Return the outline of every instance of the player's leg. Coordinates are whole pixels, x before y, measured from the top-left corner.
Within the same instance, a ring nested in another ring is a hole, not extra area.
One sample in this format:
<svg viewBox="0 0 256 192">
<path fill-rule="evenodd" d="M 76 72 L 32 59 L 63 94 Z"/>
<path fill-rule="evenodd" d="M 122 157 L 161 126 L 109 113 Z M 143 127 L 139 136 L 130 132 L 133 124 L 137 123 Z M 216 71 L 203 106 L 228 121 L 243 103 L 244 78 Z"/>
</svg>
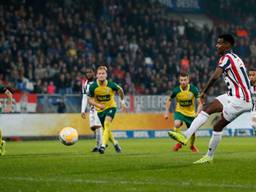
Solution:
<svg viewBox="0 0 256 192">
<path fill-rule="evenodd" d="M 175 140 L 176 140 L 182 144 L 186 145 L 188 140 L 197 130 L 200 127 L 208 120 L 209 115 L 213 114 L 211 113 L 221 112 L 223 109 L 223 105 L 221 101 L 220 103 L 220 99 L 219 97 L 221 97 L 221 99 L 226 100 L 225 95 L 221 95 L 212 101 L 212 102 L 203 109 L 193 121 L 191 125 L 183 134 L 181 133 L 169 132 L 169 136 Z"/>
<path fill-rule="evenodd" d="M 107 119 L 111 120 L 107 122 L 109 122 L 109 139 L 112 143 L 113 144 L 116 151 L 116 152 L 120 153 L 121 152 L 121 148 L 119 144 L 116 139 L 115 139 L 111 130 L 111 125 L 116 113 L 116 108 L 110 108 L 108 111 L 108 113 L 106 119 Z"/>
<path fill-rule="evenodd" d="M 196 138 L 196 135 L 197 134 L 193 133 L 190 139 L 190 146 L 189 147 L 192 152 L 195 153 L 199 152 L 199 149 L 196 147 L 195 142 Z M 187 117 L 186 124 L 188 129 L 190 127 L 192 122 L 194 118 L 192 117 Z"/>
<path fill-rule="evenodd" d="M 95 126 L 91 127 L 91 130 L 94 131 L 95 135 L 96 142 L 96 146 L 92 149 L 92 152 L 98 152 L 98 150 L 100 147 L 102 143 L 102 139 L 103 129 L 101 126 Z"/>
<path fill-rule="evenodd" d="M 100 147 L 98 151 L 99 151 L 99 153 L 103 154 L 107 145 L 108 141 L 109 140 L 104 140 L 105 137 L 108 137 L 108 133 L 106 131 L 104 123 L 105 122 L 106 114 L 107 114 L 106 111 L 107 110 L 103 111 L 98 113 L 98 117 L 100 121 L 102 126 L 103 126 L 102 138 L 101 140 L 102 142 Z"/>
<path fill-rule="evenodd" d="M 5 147 L 6 143 L 2 138 L 2 132 L 0 128 L 0 154 L 1 156 L 5 154 Z"/>
<path fill-rule="evenodd" d="M 182 120 L 181 120 L 176 116 L 174 114 L 174 120 L 175 118 L 174 123 L 174 131 L 179 132 L 181 132 L 181 127 L 183 123 Z M 178 143 L 175 143 L 177 144 L 173 147 L 173 151 L 177 151 L 182 148 L 182 144 Z"/>
<path fill-rule="evenodd" d="M 221 118 L 218 120 L 214 126 L 212 136 L 210 140 L 208 150 L 205 156 L 202 157 L 202 158 L 195 162 L 193 163 L 196 164 L 208 163 L 212 162 L 214 154 L 215 150 L 216 152 L 217 147 L 220 142 L 222 138 L 222 131 L 224 127 L 230 123 L 230 121 L 228 121 L 224 118 L 223 114 L 221 114 Z"/>
<path fill-rule="evenodd" d="M 217 121 L 213 128 L 213 131 L 211 139 L 209 143 L 209 146 L 207 154 L 209 157 L 213 157 L 215 151 L 219 142 L 221 141 L 222 137 L 222 131 L 224 127 L 230 123 L 230 121 L 227 121 L 224 117 L 222 113 L 221 116 L 221 117 L 219 121 Z"/>
<path fill-rule="evenodd" d="M 98 149 L 100 146 L 101 146 L 103 137 L 103 130 L 102 126 L 99 126 L 99 127 L 95 129 L 96 137 L 96 143 Z"/>
<path fill-rule="evenodd" d="M 109 141 L 114 144 L 116 141 L 115 141 L 111 132 L 111 129 L 112 117 L 108 116 L 106 116 L 104 123 L 104 127 L 103 140 L 103 144 L 106 145 L 108 141 Z"/>
<path fill-rule="evenodd" d="M 193 121 L 191 125 L 188 130 L 185 131 L 184 134 L 187 138 L 190 138 L 198 129 L 199 128 L 206 122 L 211 114 L 218 112 L 222 112 L 223 108 L 223 104 L 217 99 L 214 99 L 210 104 L 203 109 Z"/>
<path fill-rule="evenodd" d="M 92 149 L 92 152 L 97 152 L 100 147 L 102 143 L 102 139 L 103 129 L 97 113 L 96 110 L 91 110 L 89 115 L 90 115 L 89 117 L 90 127 L 93 132 L 94 130 L 96 142 L 96 146 Z"/>
<path fill-rule="evenodd" d="M 223 109 L 223 113 L 221 114 L 221 118 L 216 122 L 213 128 L 213 133 L 211 139 L 209 143 L 209 147 L 206 156 L 210 157 L 210 159 L 213 159 L 214 153 L 218 145 L 221 140 L 222 136 L 222 132 L 223 128 L 237 117 L 242 113 L 246 111 L 250 110 L 251 103 L 244 103 L 244 101 L 239 99 L 240 100 L 230 97 L 229 96 L 227 105 L 224 105 Z"/>
<path fill-rule="evenodd" d="M 117 152 L 121 152 L 121 149 L 118 143 L 115 139 L 111 131 L 111 127 L 112 121 L 114 118 L 116 112 L 116 108 L 109 108 L 111 109 L 107 109 L 105 112 L 104 126 L 103 137 L 103 142 L 101 146 L 99 151 L 100 153 L 104 153 L 105 148 L 109 140 L 112 142 Z"/>
<path fill-rule="evenodd" d="M 173 130 L 177 132 L 181 132 L 181 127 L 183 124 L 182 120 L 181 120 L 177 118 L 175 119 L 174 117 L 174 126 Z"/>
<path fill-rule="evenodd" d="M 194 162 L 195 164 L 200 163 L 207 163 L 212 161 L 213 160 L 214 152 L 215 152 L 218 145 L 221 140 L 222 136 L 222 131 L 225 126 L 231 122 L 242 113 L 251 109 L 251 104 L 250 102 L 246 102 L 240 99 L 236 99 L 232 97 L 228 97 L 228 102 L 224 105 L 223 106 L 223 111 L 221 115 L 221 117 L 216 123 L 213 128 L 213 133 L 211 139 L 209 143 L 209 147 L 206 155 L 198 161 Z"/>
</svg>

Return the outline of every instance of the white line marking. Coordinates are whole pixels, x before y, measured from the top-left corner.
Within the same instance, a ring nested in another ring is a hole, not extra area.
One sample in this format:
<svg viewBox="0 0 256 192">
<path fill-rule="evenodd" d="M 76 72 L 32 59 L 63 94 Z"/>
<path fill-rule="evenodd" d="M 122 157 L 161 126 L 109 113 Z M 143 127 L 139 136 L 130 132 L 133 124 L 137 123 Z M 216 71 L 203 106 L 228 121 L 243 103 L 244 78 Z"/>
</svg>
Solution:
<svg viewBox="0 0 256 192">
<path fill-rule="evenodd" d="M 51 182 L 66 183 L 70 184 L 73 183 L 77 183 L 98 184 L 104 184 L 108 185 L 117 184 L 123 185 L 121 184 L 138 185 L 160 185 L 164 186 L 191 187 L 189 188 L 196 187 L 204 187 L 221 188 L 252 189 L 256 189 L 256 185 L 237 184 L 225 183 L 211 183 L 207 182 L 207 183 L 200 182 L 186 181 L 181 182 L 171 181 L 137 181 L 117 180 L 102 180 L 82 179 L 72 179 L 54 178 L 44 178 L 24 177 L 0 177 L 1 180 L 23 181 L 34 182 Z"/>
</svg>

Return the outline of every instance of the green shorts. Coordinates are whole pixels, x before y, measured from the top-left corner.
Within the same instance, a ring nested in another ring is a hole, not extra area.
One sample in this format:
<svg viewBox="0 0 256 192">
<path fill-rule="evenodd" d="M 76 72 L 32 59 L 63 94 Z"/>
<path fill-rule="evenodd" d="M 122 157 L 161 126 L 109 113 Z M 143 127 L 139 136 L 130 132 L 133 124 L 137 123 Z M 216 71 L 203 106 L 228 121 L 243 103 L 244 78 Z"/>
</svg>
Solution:
<svg viewBox="0 0 256 192">
<path fill-rule="evenodd" d="M 98 116 L 103 127 L 104 127 L 104 122 L 106 117 L 108 116 L 112 117 L 113 120 L 115 115 L 115 114 L 117 110 L 117 108 L 109 108 L 101 112 L 98 112 Z"/>
<path fill-rule="evenodd" d="M 192 122 L 195 118 L 196 117 L 191 117 L 184 115 L 183 114 L 179 112 L 175 112 L 174 115 L 174 120 L 179 120 L 185 123 L 187 127 L 188 128 L 189 128 Z"/>
</svg>

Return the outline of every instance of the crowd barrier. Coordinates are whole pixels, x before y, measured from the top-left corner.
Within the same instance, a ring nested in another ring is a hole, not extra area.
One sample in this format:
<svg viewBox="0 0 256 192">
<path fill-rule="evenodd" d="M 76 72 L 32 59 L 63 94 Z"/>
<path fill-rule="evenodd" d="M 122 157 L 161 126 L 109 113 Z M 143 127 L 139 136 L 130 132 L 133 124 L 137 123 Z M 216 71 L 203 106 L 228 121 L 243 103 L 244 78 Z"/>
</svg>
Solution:
<svg viewBox="0 0 256 192">
<path fill-rule="evenodd" d="M 80 136 L 93 136 L 94 133 L 89 129 L 88 115 L 86 119 L 82 119 L 79 113 L 65 114 L 2 114 L 0 117 L 0 127 L 3 131 L 4 137 L 48 137 L 57 136 L 60 130 L 64 127 L 73 127 L 77 129 Z M 114 133 L 114 135 L 120 138 L 145 138 L 168 137 L 167 131 L 173 128 L 172 112 L 169 119 L 165 120 L 162 113 L 118 113 L 115 118 L 111 127 Z M 226 127 L 224 131 L 224 136 L 251 136 L 254 134 L 250 124 L 250 113 L 244 113 Z M 197 135 L 200 136 L 211 136 L 213 124 L 218 120 L 218 114 L 215 115 L 211 115 L 206 124 L 198 130 Z"/>
</svg>

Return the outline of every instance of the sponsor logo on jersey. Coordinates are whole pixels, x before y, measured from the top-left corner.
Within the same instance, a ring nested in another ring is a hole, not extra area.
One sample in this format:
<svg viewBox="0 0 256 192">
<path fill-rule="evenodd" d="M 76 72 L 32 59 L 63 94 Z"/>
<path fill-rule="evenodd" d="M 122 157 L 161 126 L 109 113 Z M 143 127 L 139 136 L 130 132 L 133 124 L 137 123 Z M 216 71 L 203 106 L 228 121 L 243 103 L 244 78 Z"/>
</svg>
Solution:
<svg viewBox="0 0 256 192">
<path fill-rule="evenodd" d="M 98 95 L 97 94 L 96 99 L 101 102 L 102 100 L 102 102 L 109 101 L 110 101 L 111 96 L 109 95 Z"/>
</svg>

